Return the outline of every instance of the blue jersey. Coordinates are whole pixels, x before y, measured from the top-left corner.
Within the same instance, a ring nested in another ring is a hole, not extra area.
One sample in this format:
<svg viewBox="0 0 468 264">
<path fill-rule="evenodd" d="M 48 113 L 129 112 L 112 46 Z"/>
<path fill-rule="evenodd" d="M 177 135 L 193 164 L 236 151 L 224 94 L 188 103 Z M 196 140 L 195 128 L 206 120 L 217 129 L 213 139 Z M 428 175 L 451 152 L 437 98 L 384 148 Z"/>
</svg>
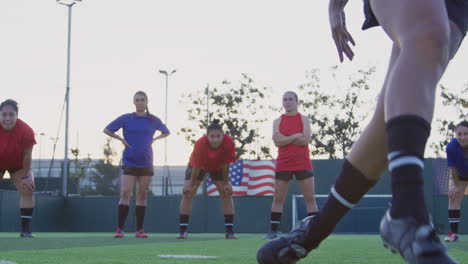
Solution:
<svg viewBox="0 0 468 264">
<path fill-rule="evenodd" d="M 123 154 L 122 161 L 123 165 L 139 168 L 153 168 L 153 156 L 152 143 L 155 132 L 158 130 L 163 134 L 168 134 L 169 132 L 168 128 L 162 122 L 160 119 L 152 115 L 139 116 L 135 113 L 128 113 L 130 114 L 125 114 L 119 117 L 108 125 L 106 129 L 114 133 L 122 128 L 123 130 L 123 136 L 125 140 L 131 147 L 126 147 Z"/>
<path fill-rule="evenodd" d="M 447 163 L 448 167 L 456 167 L 458 171 L 460 178 L 462 178 L 466 180 L 468 180 L 468 158 L 467 158 L 463 149 L 455 138 L 453 138 L 446 148 L 447 158 Z"/>
</svg>

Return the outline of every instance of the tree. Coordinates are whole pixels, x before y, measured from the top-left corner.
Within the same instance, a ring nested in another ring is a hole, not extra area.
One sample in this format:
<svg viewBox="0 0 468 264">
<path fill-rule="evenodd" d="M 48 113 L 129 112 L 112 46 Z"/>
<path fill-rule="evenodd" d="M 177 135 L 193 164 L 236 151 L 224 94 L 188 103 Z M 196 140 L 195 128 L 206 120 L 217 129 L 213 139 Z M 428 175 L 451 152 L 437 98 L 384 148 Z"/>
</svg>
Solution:
<svg viewBox="0 0 468 264">
<path fill-rule="evenodd" d="M 442 157 L 445 152 L 445 148 L 446 146 L 454 136 L 454 130 L 456 125 L 462 120 L 466 120 L 468 117 L 468 84 L 465 84 L 464 88 L 462 89 L 460 93 L 455 93 L 449 92 L 447 88 L 443 85 L 440 85 L 441 89 L 441 93 L 442 103 L 446 111 L 438 111 L 446 114 L 451 111 L 448 110 L 452 110 L 456 113 L 451 117 L 453 118 L 440 117 L 436 119 L 436 130 L 439 136 L 439 140 L 431 144 L 430 143 L 430 147 L 438 157 Z"/>
<path fill-rule="evenodd" d="M 91 164 L 91 159 L 89 155 L 88 156 L 85 160 L 80 160 L 79 157 L 80 150 L 77 148 L 74 149 L 70 149 L 71 152 L 74 158 L 72 162 L 74 166 L 74 171 L 70 175 L 70 177 L 75 186 L 77 195 L 78 193 L 79 195 L 81 191 L 80 187 L 81 180 L 86 177 L 86 172 L 89 168 L 90 162 Z"/>
<path fill-rule="evenodd" d="M 268 159 L 272 158 L 270 151 L 270 142 L 266 143 L 265 136 L 260 131 L 265 122 L 270 122 L 269 113 L 276 110 L 271 105 L 267 99 L 273 93 L 270 87 L 260 87 L 246 74 L 242 74 L 239 82 L 224 81 L 212 89 L 199 90 L 183 96 L 182 103 L 189 106 L 187 111 L 188 115 L 189 123 L 186 127 L 182 128 L 179 133 L 184 134 L 186 139 L 193 144 L 206 130 L 207 124 L 207 120 L 219 119 L 221 123 L 227 129 L 226 133 L 233 137 L 236 147 L 236 152 L 239 159 Z M 207 102 L 209 103 L 209 109 L 208 111 Z"/>
<path fill-rule="evenodd" d="M 346 157 L 354 142 L 361 132 L 361 125 L 368 115 L 370 106 L 369 103 L 371 94 L 369 93 L 370 87 L 368 83 L 370 78 L 375 71 L 375 67 L 368 67 L 370 68 L 358 70 L 357 76 L 347 77 L 351 83 L 345 87 L 333 92 L 332 89 L 322 89 L 318 69 L 311 70 L 306 76 L 307 82 L 299 86 L 299 90 L 306 94 L 302 100 L 301 98 L 302 112 L 307 115 L 311 120 L 312 129 L 313 133 L 311 151 L 311 155 L 328 155 L 328 158 L 333 159 L 338 157 L 342 158 Z M 340 83 L 337 78 L 337 66 L 333 66 L 331 70 L 332 78 L 335 82 Z"/>
<path fill-rule="evenodd" d="M 83 193 L 97 195 L 118 195 L 120 191 L 119 186 L 120 169 L 118 166 L 114 166 L 113 163 L 116 153 L 111 145 L 111 139 L 107 137 L 106 143 L 103 147 L 104 160 L 100 160 L 93 165 L 93 169 L 90 174 L 90 180 L 94 185 L 82 190 Z"/>
</svg>

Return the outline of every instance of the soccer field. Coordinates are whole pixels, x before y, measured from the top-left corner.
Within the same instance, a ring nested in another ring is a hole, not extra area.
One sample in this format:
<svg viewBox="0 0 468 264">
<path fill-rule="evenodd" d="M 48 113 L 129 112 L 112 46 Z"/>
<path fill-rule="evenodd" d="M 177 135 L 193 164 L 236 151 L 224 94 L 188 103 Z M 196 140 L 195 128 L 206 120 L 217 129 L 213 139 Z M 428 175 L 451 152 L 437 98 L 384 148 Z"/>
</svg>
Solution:
<svg viewBox="0 0 468 264">
<path fill-rule="evenodd" d="M 135 239 L 130 232 L 122 239 L 114 239 L 111 233 L 36 233 L 36 239 L 20 239 L 17 233 L 0 233 L 0 261 L 22 264 L 36 264 L 40 263 L 49 264 L 77 263 L 82 264 L 125 264 L 135 263 L 144 264 L 148 263 L 175 264 L 198 264 L 207 263 L 242 264 L 257 263 L 255 257 L 256 251 L 265 241 L 261 239 L 262 234 L 239 234 L 240 240 L 224 240 L 224 234 L 191 234 L 187 240 L 175 240 L 175 234 L 152 234 L 146 239 Z M 377 235 L 332 235 L 323 243 L 318 250 L 312 252 L 309 257 L 299 263 L 341 264 L 345 263 L 362 264 L 368 263 L 377 264 L 404 263 L 400 257 L 383 248 L 380 239 Z M 468 263 L 468 242 L 462 239 L 459 243 L 449 244 L 451 253 L 461 263 Z M 163 258 L 162 255 L 196 255 L 217 257 L 209 259 L 187 259 Z"/>
</svg>

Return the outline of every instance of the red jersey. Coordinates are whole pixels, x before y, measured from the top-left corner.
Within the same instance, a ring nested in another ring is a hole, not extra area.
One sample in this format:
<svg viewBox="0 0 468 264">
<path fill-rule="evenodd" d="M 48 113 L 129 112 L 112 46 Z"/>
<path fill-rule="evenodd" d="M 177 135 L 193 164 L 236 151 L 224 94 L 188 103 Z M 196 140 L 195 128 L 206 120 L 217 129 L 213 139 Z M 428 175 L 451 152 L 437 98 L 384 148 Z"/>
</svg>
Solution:
<svg viewBox="0 0 468 264">
<path fill-rule="evenodd" d="M 301 146 L 293 144 L 289 144 L 278 148 L 278 153 L 276 165 L 276 171 L 292 171 L 305 170 L 312 169 L 312 163 L 310 159 L 309 149 L 308 146 Z M 284 114 L 280 118 L 279 131 L 282 135 L 289 136 L 298 133 L 303 133 L 303 128 L 302 115 L 299 113 L 293 116 L 288 116 Z"/>
<path fill-rule="evenodd" d="M 223 138 L 222 142 L 219 148 L 215 149 L 210 147 L 208 139 L 206 135 L 196 141 L 193 152 L 191 154 L 189 163 L 192 167 L 199 168 L 206 171 L 216 171 L 221 169 L 223 164 L 232 163 L 236 161 L 236 155 L 234 142 L 231 136 L 225 134 Z"/>
<path fill-rule="evenodd" d="M 9 131 L 4 130 L 0 125 L 0 170 L 18 169 L 23 167 L 23 154 L 24 150 L 31 147 L 36 144 L 36 142 L 33 129 L 24 122 L 22 120 L 18 119 L 13 130 Z"/>
</svg>

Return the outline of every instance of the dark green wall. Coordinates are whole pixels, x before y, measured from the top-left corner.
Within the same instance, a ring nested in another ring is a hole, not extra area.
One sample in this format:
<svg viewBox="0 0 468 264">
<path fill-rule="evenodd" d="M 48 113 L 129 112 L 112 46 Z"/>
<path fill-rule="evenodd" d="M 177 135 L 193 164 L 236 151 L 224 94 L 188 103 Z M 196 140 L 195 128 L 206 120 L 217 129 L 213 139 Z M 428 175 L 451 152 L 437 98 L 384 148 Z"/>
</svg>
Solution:
<svg viewBox="0 0 468 264">
<path fill-rule="evenodd" d="M 33 230 L 52 232 L 58 231 L 81 232 L 113 232 L 116 226 L 118 196 L 74 197 L 63 198 L 58 196 L 42 195 L 36 195 L 36 206 L 33 217 Z M 269 228 L 269 220 L 272 197 L 235 197 L 235 231 L 240 232 L 266 232 Z M 380 219 L 388 203 L 388 199 L 374 200 L 368 200 L 364 199 L 349 213 L 337 227 L 336 232 L 377 232 Z M 178 212 L 180 196 L 171 197 L 152 197 L 148 198 L 147 216 L 145 220 L 145 229 L 149 232 L 175 233 L 178 229 Z M 218 197 L 197 196 L 194 201 L 189 230 L 193 232 L 224 232 L 221 202 Z M 435 227 L 444 232 L 448 229 L 447 216 L 447 195 L 433 195 L 433 182 L 435 161 L 429 158 L 425 163 L 425 185 L 427 206 L 433 213 Z M 14 191 L 0 190 L 0 232 L 15 232 L 19 230 L 18 194 Z M 314 169 L 317 194 L 328 194 L 341 168 L 342 160 L 316 160 L 314 164 Z M 297 181 L 292 181 L 284 208 L 281 226 L 281 231 L 288 231 L 292 225 L 292 194 L 301 194 Z M 391 194 L 388 172 L 385 172 L 380 181 L 369 193 L 374 194 Z M 464 217 L 463 212 L 468 212 L 468 205 L 464 202 L 462 210 L 461 233 L 468 233 L 468 217 Z M 133 204 L 126 224 L 128 232 L 133 232 L 135 224 Z M 327 198 L 318 198 L 318 203 L 321 207 Z"/>
<path fill-rule="evenodd" d="M 32 230 L 52 232 L 66 231 L 64 212 L 65 199 L 61 197 L 44 195 L 35 195 L 35 208 L 33 213 Z M 0 190 L 0 232 L 15 232 L 20 230 L 19 194 L 15 191 L 10 191 Z"/>
</svg>

